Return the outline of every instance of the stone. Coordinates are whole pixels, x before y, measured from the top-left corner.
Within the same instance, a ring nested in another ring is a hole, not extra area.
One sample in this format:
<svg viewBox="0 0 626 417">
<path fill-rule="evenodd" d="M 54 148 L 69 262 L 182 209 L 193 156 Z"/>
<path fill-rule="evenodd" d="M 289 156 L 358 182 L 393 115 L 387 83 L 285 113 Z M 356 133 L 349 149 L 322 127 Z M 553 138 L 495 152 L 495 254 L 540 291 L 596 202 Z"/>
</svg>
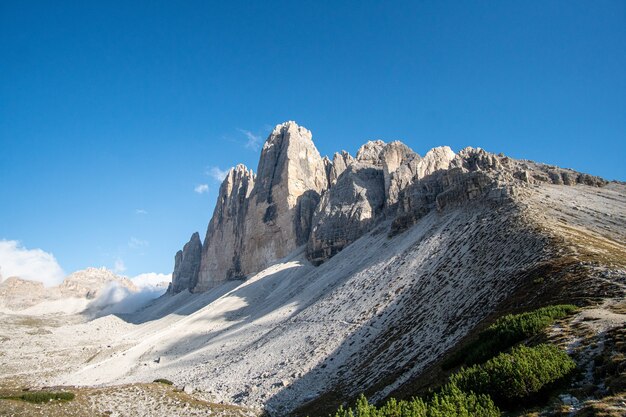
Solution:
<svg viewBox="0 0 626 417">
<path fill-rule="evenodd" d="M 368 230 L 374 223 L 377 216 L 383 211 L 385 200 L 384 177 L 382 169 L 372 163 L 353 162 L 341 175 L 334 186 L 324 193 L 313 218 L 313 226 L 307 248 L 307 257 L 313 264 L 318 265 L 333 256 Z M 364 159 L 369 162 L 373 159 Z"/>
<path fill-rule="evenodd" d="M 349 153 L 345 151 L 341 151 L 341 153 L 335 153 L 332 162 L 331 167 L 328 174 L 329 176 L 329 188 L 336 183 L 338 178 L 355 160 Z"/>
<path fill-rule="evenodd" d="M 242 270 L 241 254 L 243 253 L 244 225 L 247 209 L 248 199 L 253 188 L 256 176 L 246 166 L 239 164 L 228 172 L 220 187 L 217 202 L 211 219 L 209 223 L 203 247 L 198 282 L 193 289 L 194 292 L 202 292 L 230 279 L 240 279 L 246 275 Z"/>
<path fill-rule="evenodd" d="M 198 281 L 202 251 L 202 244 L 200 240 L 198 232 L 195 232 L 181 250 L 176 253 L 174 270 L 172 276 L 172 281 L 168 291 L 172 293 L 178 293 L 185 290 L 190 290 L 194 288 Z"/>
<path fill-rule="evenodd" d="M 410 184 L 413 180 L 415 173 L 412 167 L 421 160 L 420 156 L 411 150 L 409 147 L 398 141 L 394 141 L 386 145 L 382 150 L 380 154 L 383 168 L 385 195 L 385 203 L 388 207 L 396 204 L 398 200 L 400 191 Z"/>
<path fill-rule="evenodd" d="M 242 279 L 263 269 L 304 245 L 307 257 L 313 264 L 318 265 L 336 254 L 385 219 L 391 219 L 389 236 L 403 232 L 432 210 L 442 211 L 482 199 L 492 204 L 504 204 L 530 184 L 547 183 L 567 186 L 581 184 L 603 187 L 607 182 L 600 178 L 553 166 L 496 155 L 479 148 L 467 147 L 456 154 L 447 146 L 433 148 L 422 157 L 401 142 L 369 141 L 359 148 L 354 158 L 346 151 L 335 153 L 332 158 L 321 157 L 313 142 L 311 132 L 291 121 L 276 126 L 263 145 L 256 175 L 243 165 L 238 165 L 229 171 L 221 186 L 216 205 L 202 245 L 196 233 L 185 248 L 176 255 L 174 272 L 170 292 L 175 293 L 187 289 L 194 292 L 206 291 L 228 280 Z"/>
<path fill-rule="evenodd" d="M 371 164 L 377 166 L 382 166 L 381 154 L 385 146 L 385 142 L 381 140 L 377 140 L 373 141 L 369 141 L 362 145 L 357 152 L 356 156 L 356 160 L 363 163 Z"/>
<path fill-rule="evenodd" d="M 256 182 L 249 199 L 249 204 L 244 226 L 246 234 L 241 262 L 242 271 L 246 274 L 259 271 L 274 261 L 287 255 L 302 243 L 307 241 L 313 209 L 311 206 L 328 186 L 325 165 L 312 140 L 311 132 L 292 121 L 277 126 L 264 144 L 259 163 Z"/>
<path fill-rule="evenodd" d="M 192 289 L 197 292 L 205 291 L 229 279 L 241 279 L 268 266 L 272 262 L 286 256 L 293 250 L 308 241 L 313 214 L 323 191 L 329 187 L 328 176 L 332 166 L 323 160 L 313 142 L 311 132 L 293 122 L 287 122 L 276 126 L 263 146 L 256 176 L 241 164 L 230 171 L 222 184 L 213 216 L 209 224 L 204 244 L 198 284 Z"/>
</svg>

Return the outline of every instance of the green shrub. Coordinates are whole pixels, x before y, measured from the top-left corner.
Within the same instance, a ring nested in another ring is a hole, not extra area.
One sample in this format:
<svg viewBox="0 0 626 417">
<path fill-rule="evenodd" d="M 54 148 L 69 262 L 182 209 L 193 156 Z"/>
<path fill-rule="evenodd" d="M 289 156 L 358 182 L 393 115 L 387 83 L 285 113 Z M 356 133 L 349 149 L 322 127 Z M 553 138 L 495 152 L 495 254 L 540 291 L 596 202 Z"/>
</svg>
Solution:
<svg viewBox="0 0 626 417">
<path fill-rule="evenodd" d="M 481 394 L 487 394 L 499 404 L 511 404 L 520 399 L 530 397 L 537 393 L 547 386 L 570 374 L 576 367 L 575 362 L 563 351 L 552 345 L 543 344 L 535 347 L 518 346 L 509 353 L 502 353 L 483 364 L 462 369 L 450 377 L 450 382 L 463 391 L 471 391 Z"/>
<path fill-rule="evenodd" d="M 43 403 L 48 402 L 52 400 L 67 401 L 71 401 L 75 398 L 75 394 L 71 392 L 56 392 L 40 391 L 38 392 L 27 392 L 22 394 L 16 398 L 27 402 L 34 403 Z"/>
<path fill-rule="evenodd" d="M 360 395 L 353 409 L 340 407 L 333 417 L 474 417 L 500 417 L 500 412 L 489 396 L 463 392 L 455 386 L 449 385 L 427 402 L 419 398 L 408 401 L 398 401 L 392 398 L 379 408 L 368 403 L 364 395 Z"/>
<path fill-rule="evenodd" d="M 152 382 L 159 383 L 169 385 L 173 385 L 173 382 L 169 380 L 162 378 L 158 378 L 160 379 L 156 379 Z"/>
<path fill-rule="evenodd" d="M 444 369 L 449 369 L 464 363 L 470 365 L 481 363 L 521 341 L 538 334 L 556 320 L 566 317 L 576 311 L 578 307 L 571 305 L 555 305 L 542 308 L 529 312 L 513 315 L 507 315 L 499 319 L 484 331 L 480 333 L 477 340 L 455 354 L 442 365 Z"/>
</svg>

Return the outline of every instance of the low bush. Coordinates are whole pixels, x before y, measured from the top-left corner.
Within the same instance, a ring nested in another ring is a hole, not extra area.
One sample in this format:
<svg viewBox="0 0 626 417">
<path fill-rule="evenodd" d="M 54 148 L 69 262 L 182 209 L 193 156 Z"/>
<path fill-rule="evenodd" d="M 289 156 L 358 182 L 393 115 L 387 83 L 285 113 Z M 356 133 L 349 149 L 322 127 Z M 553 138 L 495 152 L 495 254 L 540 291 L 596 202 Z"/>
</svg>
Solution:
<svg viewBox="0 0 626 417">
<path fill-rule="evenodd" d="M 366 398 L 362 394 L 358 399 L 354 408 L 348 408 L 340 407 L 333 417 L 496 417 L 500 416 L 500 412 L 489 396 L 463 392 L 454 385 L 448 385 L 440 392 L 433 395 L 432 399 L 428 401 L 418 398 L 408 401 L 398 401 L 392 398 L 380 407 L 369 404 Z"/>
<path fill-rule="evenodd" d="M 563 318 L 575 312 L 578 307 L 571 305 L 555 305 L 542 308 L 529 312 L 512 315 L 507 315 L 499 319 L 484 331 L 479 334 L 478 339 L 455 354 L 441 366 L 445 369 L 450 369 L 463 363 L 470 365 L 481 363 L 516 344 L 528 338 L 536 335 L 556 320 Z"/>
<path fill-rule="evenodd" d="M 570 374 L 576 367 L 575 362 L 563 351 L 552 345 L 543 344 L 535 347 L 518 346 L 509 353 L 502 353 L 483 364 L 461 369 L 450 377 L 451 384 L 455 385 L 462 391 L 470 391 L 488 395 L 501 405 L 514 404 L 517 400 L 531 397 L 552 384 Z"/>
<path fill-rule="evenodd" d="M 158 378 L 160 379 L 156 379 L 152 382 L 159 383 L 169 385 L 173 385 L 173 382 L 169 380 L 162 378 Z"/>
<path fill-rule="evenodd" d="M 43 403 L 51 401 L 70 401 L 75 398 L 75 394 L 71 392 L 57 392 L 39 391 L 37 392 L 27 392 L 20 395 L 16 398 L 26 402 L 35 403 Z"/>
</svg>

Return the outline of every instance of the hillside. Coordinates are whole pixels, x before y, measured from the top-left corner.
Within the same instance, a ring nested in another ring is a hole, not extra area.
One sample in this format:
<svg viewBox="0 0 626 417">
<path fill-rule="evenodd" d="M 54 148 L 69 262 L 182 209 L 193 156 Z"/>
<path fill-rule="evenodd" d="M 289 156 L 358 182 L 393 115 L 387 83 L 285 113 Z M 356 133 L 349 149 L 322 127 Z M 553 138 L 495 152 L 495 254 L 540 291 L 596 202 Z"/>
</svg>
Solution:
<svg viewBox="0 0 626 417">
<path fill-rule="evenodd" d="M 264 147 L 258 172 L 271 172 L 262 178 L 241 165 L 227 175 L 203 244 L 196 237 L 178 254 L 171 292 L 132 320 L 142 324 L 124 336 L 125 349 L 98 357 L 87 367 L 56 381 L 67 384 L 106 384 L 147 381 L 161 376 L 193 389 L 206 400 L 233 402 L 281 416 L 307 404 L 307 414 L 331 408 L 363 391 L 374 401 L 406 391 L 422 375 L 433 370 L 446 353 L 486 323 L 505 313 L 560 302 L 590 305 L 624 297 L 626 187 L 594 177 L 526 161 L 519 161 L 470 148 L 456 154 L 445 148 L 434 149 L 422 159 L 400 143 L 369 142 L 354 157 L 337 153 L 331 166 L 313 150 L 308 131 L 289 123 L 277 127 Z M 271 217 L 262 228 L 256 227 L 268 211 Z M 307 172 L 309 184 L 293 180 Z M 327 184 L 318 168 L 326 164 Z M 320 198 L 312 197 L 319 185 L 322 189 Z M 241 248 L 256 242 L 251 252 Z"/>
<path fill-rule="evenodd" d="M 224 181 L 203 242 L 197 232 L 176 256 L 173 280 L 168 293 L 133 315 L 109 316 L 92 321 L 69 316 L 36 322 L 25 358 L 22 323 L 33 323 L 30 316 L 9 316 L 0 355 L 4 364 L 21 364 L 4 368 L 3 384 L 57 385 L 131 390 L 164 377 L 207 406 L 222 402 L 273 415 L 327 415 L 364 392 L 371 401 L 384 401 L 387 397 L 409 398 L 440 386 L 451 372 L 441 365 L 501 316 L 559 303 L 586 307 L 542 336 L 574 354 L 596 390 L 587 390 L 585 399 L 601 398 L 612 392 L 596 373 L 596 363 L 617 343 L 613 332 L 623 328 L 626 316 L 622 306 L 626 285 L 626 185 L 563 169 L 468 148 L 456 153 L 446 147 L 432 149 L 423 158 L 399 142 L 368 141 L 353 157 L 344 151 L 331 159 L 319 156 L 309 131 L 290 122 L 277 126 L 264 145 L 257 174 L 240 164 L 231 170 Z M 149 408 L 159 401 L 151 387 L 135 402 Z M 186 415 L 172 404 L 157 409 L 174 415 Z"/>
</svg>

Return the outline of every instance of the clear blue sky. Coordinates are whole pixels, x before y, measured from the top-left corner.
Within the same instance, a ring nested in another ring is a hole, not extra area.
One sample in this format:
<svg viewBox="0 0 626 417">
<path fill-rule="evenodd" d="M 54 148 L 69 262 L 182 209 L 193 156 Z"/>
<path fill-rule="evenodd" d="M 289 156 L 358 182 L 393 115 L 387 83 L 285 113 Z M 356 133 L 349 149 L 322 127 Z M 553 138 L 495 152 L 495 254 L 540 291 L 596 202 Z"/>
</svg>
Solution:
<svg viewBox="0 0 626 417">
<path fill-rule="evenodd" d="M 340 1 L 248 1 L 120 2 L 2 1 L 0 10 L 0 239 L 19 240 L 24 246 L 52 252 L 66 272 L 89 266 L 114 266 L 116 259 L 124 262 L 128 276 L 144 272 L 171 272 L 174 254 L 196 229 L 204 236 L 220 184 L 206 173 L 213 167 L 224 169 L 241 162 L 256 169 L 260 151 L 249 145 L 245 131 L 265 139 L 270 126 L 291 119 L 310 129 L 322 155 L 343 149 L 353 152 L 367 139 L 402 140 L 421 155 L 434 146 L 449 145 L 456 151 L 466 146 L 479 146 L 491 151 L 563 166 L 613 179 L 626 180 L 626 1 L 412 1 L 404 2 Z M 193 188 L 207 183 L 208 193 L 196 193 Z"/>
</svg>

